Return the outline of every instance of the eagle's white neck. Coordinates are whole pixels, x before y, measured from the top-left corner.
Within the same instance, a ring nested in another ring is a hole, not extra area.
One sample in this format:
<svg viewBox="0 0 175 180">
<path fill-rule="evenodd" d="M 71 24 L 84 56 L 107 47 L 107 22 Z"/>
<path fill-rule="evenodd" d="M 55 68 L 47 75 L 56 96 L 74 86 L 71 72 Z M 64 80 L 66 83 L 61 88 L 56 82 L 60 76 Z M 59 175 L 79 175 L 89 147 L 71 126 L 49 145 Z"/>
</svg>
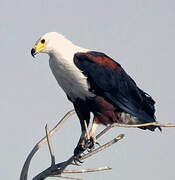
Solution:
<svg viewBox="0 0 175 180">
<path fill-rule="evenodd" d="M 89 93 L 89 86 L 87 80 L 87 79 L 83 74 L 76 66 L 74 63 L 73 58 L 74 58 L 74 54 L 78 52 L 86 52 L 89 50 L 82 48 L 81 48 L 73 44 L 68 40 L 66 39 L 62 39 L 62 43 L 57 43 L 56 41 L 53 50 L 49 53 L 50 57 L 49 63 L 52 71 L 58 83 L 62 88 L 65 92 L 71 99 L 73 101 L 77 98 L 86 99 L 86 98 L 94 96 L 90 91 Z"/>
<path fill-rule="evenodd" d="M 89 49 L 82 48 L 78 46 L 73 44 L 70 40 L 66 39 L 63 35 L 53 32 L 52 32 L 45 34 L 43 37 L 43 39 L 46 39 L 47 43 L 45 49 L 41 52 L 46 53 L 47 53 L 51 56 L 54 56 L 58 58 L 59 57 L 65 59 L 72 59 L 72 56 L 77 52 L 87 52 L 88 50 Z"/>
</svg>

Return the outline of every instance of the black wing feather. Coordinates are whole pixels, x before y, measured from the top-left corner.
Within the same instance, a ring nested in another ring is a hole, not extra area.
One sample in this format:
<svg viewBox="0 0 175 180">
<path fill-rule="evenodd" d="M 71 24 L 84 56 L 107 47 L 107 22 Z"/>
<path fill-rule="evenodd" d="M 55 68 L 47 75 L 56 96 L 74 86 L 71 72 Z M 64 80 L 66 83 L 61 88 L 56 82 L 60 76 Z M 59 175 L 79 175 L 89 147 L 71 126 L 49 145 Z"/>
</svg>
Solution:
<svg viewBox="0 0 175 180">
<path fill-rule="evenodd" d="M 117 62 L 118 68 L 110 68 L 110 66 L 103 66 L 98 63 L 98 57 L 106 55 L 102 53 L 101 54 L 97 53 L 94 57 L 97 59 L 96 60 L 89 58 L 89 56 L 85 53 L 77 53 L 76 55 L 75 53 L 74 61 L 76 65 L 87 77 L 92 89 L 94 90 L 97 95 L 102 95 L 107 98 L 123 111 L 128 113 L 136 117 L 137 117 L 143 121 L 143 123 L 152 122 L 156 121 L 155 120 L 155 115 L 154 117 L 155 110 L 154 105 L 155 103 L 153 99 L 146 93 L 143 90 L 139 89 L 134 81 L 122 68 Z M 87 52 L 92 55 L 96 52 L 90 53 L 92 52 Z M 113 59 L 109 58 L 109 62 Z"/>
</svg>

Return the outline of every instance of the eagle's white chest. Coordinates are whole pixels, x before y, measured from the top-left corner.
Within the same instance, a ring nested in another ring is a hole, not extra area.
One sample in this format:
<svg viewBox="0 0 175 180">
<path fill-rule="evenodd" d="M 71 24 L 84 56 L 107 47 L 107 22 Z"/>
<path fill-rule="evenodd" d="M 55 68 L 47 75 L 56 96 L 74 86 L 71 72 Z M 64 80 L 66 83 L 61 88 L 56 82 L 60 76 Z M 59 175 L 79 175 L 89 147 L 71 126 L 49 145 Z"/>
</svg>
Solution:
<svg viewBox="0 0 175 180">
<path fill-rule="evenodd" d="M 83 74 L 75 65 L 73 62 L 73 58 L 72 61 L 67 62 L 66 60 L 61 58 L 58 61 L 55 57 L 51 57 L 49 61 L 50 67 L 58 83 L 65 92 L 71 99 L 73 101 L 78 98 L 85 100 L 87 98 L 95 96 L 89 90 L 89 86 L 87 80 L 87 79 Z"/>
</svg>

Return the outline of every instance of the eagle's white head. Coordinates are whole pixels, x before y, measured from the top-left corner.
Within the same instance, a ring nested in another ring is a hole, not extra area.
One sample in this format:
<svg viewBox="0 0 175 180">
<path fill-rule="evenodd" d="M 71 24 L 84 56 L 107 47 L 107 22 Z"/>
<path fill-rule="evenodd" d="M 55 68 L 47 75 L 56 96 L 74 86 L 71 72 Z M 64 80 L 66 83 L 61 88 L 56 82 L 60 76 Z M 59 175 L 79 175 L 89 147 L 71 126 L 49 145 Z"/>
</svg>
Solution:
<svg viewBox="0 0 175 180">
<path fill-rule="evenodd" d="M 40 38 L 39 39 L 35 44 L 31 51 L 32 56 L 34 56 L 39 53 L 46 53 L 50 55 L 55 53 L 64 52 L 68 50 L 67 48 L 69 47 L 70 50 L 70 48 L 72 49 L 75 45 L 71 44 L 73 43 L 67 39 L 62 35 L 57 33 L 58 32 L 48 32 Z"/>
<path fill-rule="evenodd" d="M 36 45 L 32 48 L 31 53 L 33 57 L 37 54 L 40 53 L 46 53 L 51 56 L 51 55 L 55 55 L 60 57 L 67 58 L 65 59 L 72 57 L 72 55 L 79 51 L 85 51 L 85 49 L 79 47 L 73 44 L 70 40 L 66 39 L 63 35 L 56 32 L 48 32 L 40 38 L 39 39 L 35 44 Z"/>
</svg>

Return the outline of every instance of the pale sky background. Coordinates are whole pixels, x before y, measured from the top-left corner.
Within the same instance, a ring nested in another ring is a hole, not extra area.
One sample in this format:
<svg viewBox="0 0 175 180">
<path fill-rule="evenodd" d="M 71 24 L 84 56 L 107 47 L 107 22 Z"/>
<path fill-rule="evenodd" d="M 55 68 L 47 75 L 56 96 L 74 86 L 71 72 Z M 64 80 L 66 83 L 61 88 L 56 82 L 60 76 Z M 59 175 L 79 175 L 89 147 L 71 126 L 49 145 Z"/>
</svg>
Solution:
<svg viewBox="0 0 175 180">
<path fill-rule="evenodd" d="M 1 139 L 0 157 L 1 165 L 0 179 L 16 180 L 19 179 L 20 173 L 26 157 L 37 141 L 45 135 L 44 127 L 47 122 L 51 129 L 65 113 L 72 108 L 71 104 L 66 98 L 64 92 L 60 89 L 49 68 L 47 55 L 38 55 L 36 59 L 32 58 L 30 51 L 37 39 L 46 32 L 55 31 L 62 33 L 76 44 L 83 47 L 104 52 L 120 63 L 141 88 L 150 94 L 156 101 L 156 112 L 157 120 L 162 123 L 175 123 L 174 113 L 175 101 L 175 49 L 175 1 L 171 0 L 93 0 L 86 1 L 78 0 L 32 0 L 28 1 L 20 0 L 1 0 L 0 11 L 0 31 L 1 41 L 0 45 L 1 49 L 0 58 L 0 79 L 1 85 L 0 92 L 0 103 L 1 125 L 0 135 Z M 175 144 L 174 140 L 175 134 L 175 128 L 163 128 L 162 134 L 158 131 L 153 133 L 149 131 L 145 131 L 138 129 L 127 129 L 115 128 L 103 138 L 98 141 L 101 143 L 106 142 L 121 133 L 125 133 L 126 138 L 110 148 L 90 158 L 82 166 L 94 168 L 107 165 L 114 168 L 110 171 L 80 175 L 86 180 L 92 180 L 97 179 L 101 180 L 111 179 L 128 180 L 132 179 L 137 180 L 166 180 L 175 180 L 175 175 L 174 171 L 175 163 Z M 73 116 L 56 135 L 53 139 L 57 162 L 65 160 L 71 155 L 80 135 L 80 126 L 77 117 Z M 50 157 L 46 144 L 33 159 L 29 173 L 29 179 L 50 165 Z"/>
</svg>

